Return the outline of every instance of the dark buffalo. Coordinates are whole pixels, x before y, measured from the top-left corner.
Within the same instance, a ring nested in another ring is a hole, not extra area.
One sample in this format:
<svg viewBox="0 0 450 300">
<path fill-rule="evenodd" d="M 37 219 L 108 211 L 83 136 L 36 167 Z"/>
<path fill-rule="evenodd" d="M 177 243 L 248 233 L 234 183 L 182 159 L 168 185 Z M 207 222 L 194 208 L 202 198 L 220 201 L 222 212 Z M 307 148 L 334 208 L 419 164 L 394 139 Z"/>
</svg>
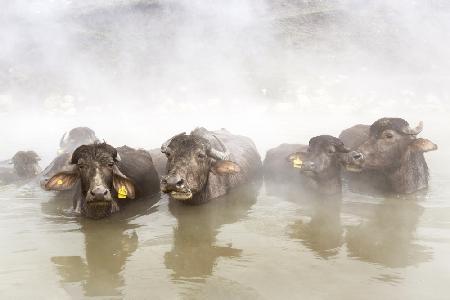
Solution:
<svg viewBox="0 0 450 300">
<path fill-rule="evenodd" d="M 321 193 L 328 194 L 333 194 L 341 192 L 341 177 L 340 179 L 341 164 L 347 161 L 347 157 L 349 149 L 344 146 L 343 142 L 336 138 L 328 135 L 323 135 L 312 138 L 309 142 L 309 146 L 298 144 L 283 144 L 276 148 L 269 150 L 264 161 L 264 172 L 266 180 L 278 182 L 282 184 L 287 183 L 301 183 Z M 303 175 L 299 177 L 299 172 Z M 295 153 L 290 152 L 295 150 Z"/>
<path fill-rule="evenodd" d="M 42 188 L 44 188 L 48 180 L 57 173 L 71 168 L 71 163 L 70 163 L 72 154 L 75 149 L 82 145 L 87 145 L 92 144 L 98 141 L 94 131 L 87 127 L 76 127 L 71 130 L 63 135 L 60 141 L 59 148 L 57 152 L 57 156 L 44 170 L 41 174 L 41 178 L 40 182 Z"/>
<path fill-rule="evenodd" d="M 382 118 L 373 123 L 370 127 L 359 126 L 348 129 L 341 134 L 342 139 L 347 145 L 351 145 L 357 151 L 348 156 L 349 159 L 350 171 L 365 171 L 369 174 L 374 176 L 383 177 L 385 185 L 384 189 L 398 193 L 412 193 L 427 187 L 429 174 L 427 165 L 423 153 L 436 150 L 438 146 L 426 139 L 416 137 L 422 130 L 423 126 L 422 122 L 414 129 L 409 126 L 408 122 L 400 118 Z M 352 131 L 357 138 L 352 139 Z M 368 137 L 364 140 L 364 136 Z"/>
<path fill-rule="evenodd" d="M 2 163 L 0 167 L 0 182 L 4 184 L 12 183 L 19 180 L 30 179 L 35 177 L 40 171 L 39 163 L 40 159 L 38 155 L 33 151 L 19 151 L 9 160 Z"/>
<path fill-rule="evenodd" d="M 167 175 L 161 179 L 161 191 L 170 195 L 172 199 L 179 200 L 185 203 L 196 204 L 203 203 L 225 194 L 234 187 L 251 182 L 258 177 L 262 165 L 260 157 L 253 142 L 248 137 L 234 135 L 223 129 L 218 131 L 209 131 L 203 128 L 197 128 L 188 135 L 184 133 L 175 136 L 162 145 L 161 150 L 167 157 Z"/>
<path fill-rule="evenodd" d="M 71 189 L 80 178 L 81 197 L 74 202 L 75 209 L 84 215 L 91 218 L 100 218 L 105 217 L 119 210 L 118 201 L 122 201 L 152 194 L 158 192 L 159 186 L 159 179 L 152 162 L 152 159 L 148 152 L 143 150 L 137 150 L 125 146 L 117 149 L 105 143 L 97 143 L 89 145 L 84 145 L 77 148 L 72 155 L 71 160 L 71 168 L 56 174 L 47 181 L 45 189 L 58 191 Z"/>
</svg>

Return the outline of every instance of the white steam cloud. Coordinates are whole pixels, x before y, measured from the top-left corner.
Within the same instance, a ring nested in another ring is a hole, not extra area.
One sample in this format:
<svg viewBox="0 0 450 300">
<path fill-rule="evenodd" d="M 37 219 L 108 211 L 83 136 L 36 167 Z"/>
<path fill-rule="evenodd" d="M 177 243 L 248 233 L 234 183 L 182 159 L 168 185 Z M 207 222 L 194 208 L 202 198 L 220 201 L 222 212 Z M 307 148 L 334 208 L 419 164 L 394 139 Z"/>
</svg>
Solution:
<svg viewBox="0 0 450 300">
<path fill-rule="evenodd" d="M 75 126 L 88 126 L 112 144 L 151 148 L 156 147 L 170 135 L 202 125 L 212 129 L 223 127 L 255 137 L 261 151 L 282 142 L 306 142 L 311 135 L 325 133 L 338 134 L 341 129 L 356 122 L 368 123 L 379 117 L 396 115 L 415 119 L 449 111 L 450 25 L 450 5 L 445 1 L 356 1 L 321 0 L 313 1 L 242 0 L 214 1 L 210 0 L 120 1 L 7 0 L 0 13 L 0 113 L 0 135 L 9 141 L 0 148 L 0 159 L 7 158 L 20 149 L 33 149 L 50 159 L 63 132 Z"/>
</svg>

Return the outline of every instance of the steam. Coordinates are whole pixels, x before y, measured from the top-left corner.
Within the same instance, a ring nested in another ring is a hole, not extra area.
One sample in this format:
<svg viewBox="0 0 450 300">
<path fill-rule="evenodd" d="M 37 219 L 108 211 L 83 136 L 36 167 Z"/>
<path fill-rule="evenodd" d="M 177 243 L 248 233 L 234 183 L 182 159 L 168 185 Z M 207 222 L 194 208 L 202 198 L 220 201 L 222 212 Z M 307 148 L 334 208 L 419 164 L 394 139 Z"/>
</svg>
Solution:
<svg viewBox="0 0 450 300">
<path fill-rule="evenodd" d="M 281 142 L 305 142 L 314 135 L 327 133 L 337 135 L 343 127 L 357 123 L 368 123 L 380 117 L 397 115 L 415 121 L 428 115 L 449 112 L 449 55 L 448 48 L 450 29 L 450 5 L 445 1 L 284 1 L 228 0 L 109 1 L 18 0 L 5 3 L 0 16 L 0 116 L 2 120 L 0 135 L 10 141 L 0 149 L 0 158 L 8 158 L 19 150 L 32 149 L 49 159 L 53 156 L 59 139 L 64 132 L 75 126 L 88 126 L 113 145 L 127 144 L 134 147 L 158 148 L 164 140 L 176 133 L 202 126 L 213 129 L 225 127 L 234 132 L 253 136 L 262 151 Z"/>
</svg>

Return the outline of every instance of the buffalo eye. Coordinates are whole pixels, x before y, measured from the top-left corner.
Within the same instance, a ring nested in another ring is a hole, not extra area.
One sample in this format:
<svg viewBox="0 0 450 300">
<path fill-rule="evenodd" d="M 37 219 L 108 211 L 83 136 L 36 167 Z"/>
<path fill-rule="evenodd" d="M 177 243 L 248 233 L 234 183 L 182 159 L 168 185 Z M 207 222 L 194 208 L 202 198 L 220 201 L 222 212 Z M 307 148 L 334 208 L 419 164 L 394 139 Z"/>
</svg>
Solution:
<svg viewBox="0 0 450 300">
<path fill-rule="evenodd" d="M 198 158 L 202 159 L 206 158 L 206 155 L 202 153 L 198 153 L 197 157 L 198 155 Z"/>
<path fill-rule="evenodd" d="M 77 165 L 79 169 L 83 169 L 85 166 L 86 165 L 80 163 Z"/>
<path fill-rule="evenodd" d="M 384 136 L 385 139 L 392 139 L 394 137 L 392 133 L 388 132 L 389 133 L 385 133 Z"/>
</svg>

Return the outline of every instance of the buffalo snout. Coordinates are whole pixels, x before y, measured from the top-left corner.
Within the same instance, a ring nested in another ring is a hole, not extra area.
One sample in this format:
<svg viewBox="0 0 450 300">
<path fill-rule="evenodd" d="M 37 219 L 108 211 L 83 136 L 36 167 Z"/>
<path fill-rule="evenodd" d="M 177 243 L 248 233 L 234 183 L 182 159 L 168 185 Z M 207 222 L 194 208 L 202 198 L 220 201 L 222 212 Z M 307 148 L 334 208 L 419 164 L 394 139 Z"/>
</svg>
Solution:
<svg viewBox="0 0 450 300">
<path fill-rule="evenodd" d="M 111 200 L 110 190 L 103 186 L 96 186 L 90 190 L 89 193 L 90 197 L 88 197 L 87 201 L 106 201 Z"/>
<path fill-rule="evenodd" d="M 185 179 L 184 179 L 178 174 L 169 174 L 171 175 L 164 176 L 161 180 L 161 190 L 165 192 L 178 191 L 182 190 L 185 186 Z"/>
<path fill-rule="evenodd" d="M 352 151 L 348 154 L 346 159 L 344 159 L 346 168 L 349 171 L 358 172 L 362 170 L 363 165 L 365 161 L 365 156 L 362 152 L 358 151 Z"/>
<path fill-rule="evenodd" d="M 361 152 L 355 151 L 353 151 L 349 154 L 352 160 L 352 161 L 357 162 L 363 162 L 364 160 L 364 156 Z"/>
</svg>

